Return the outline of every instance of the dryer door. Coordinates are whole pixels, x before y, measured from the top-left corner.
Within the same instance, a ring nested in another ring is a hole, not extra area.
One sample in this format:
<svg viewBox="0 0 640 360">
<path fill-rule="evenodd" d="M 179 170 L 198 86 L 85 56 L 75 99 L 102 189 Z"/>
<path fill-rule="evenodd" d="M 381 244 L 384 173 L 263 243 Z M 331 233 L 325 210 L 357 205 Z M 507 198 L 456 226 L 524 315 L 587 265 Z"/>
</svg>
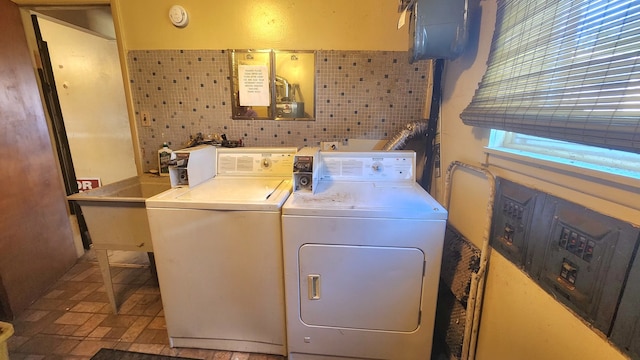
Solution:
<svg viewBox="0 0 640 360">
<path fill-rule="evenodd" d="M 307 325 L 357 329 L 410 332 L 415 331 L 420 324 L 420 309 L 422 293 L 424 254 L 420 249 L 414 248 L 305 244 L 299 249 L 300 293 L 301 320 Z"/>
</svg>

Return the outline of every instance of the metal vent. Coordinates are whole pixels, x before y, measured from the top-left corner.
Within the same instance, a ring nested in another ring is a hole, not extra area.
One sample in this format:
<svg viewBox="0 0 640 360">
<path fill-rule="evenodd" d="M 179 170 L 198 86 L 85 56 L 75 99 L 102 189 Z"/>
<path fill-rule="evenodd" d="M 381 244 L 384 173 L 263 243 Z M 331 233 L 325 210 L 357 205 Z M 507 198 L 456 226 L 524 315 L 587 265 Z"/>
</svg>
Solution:
<svg viewBox="0 0 640 360">
<path fill-rule="evenodd" d="M 471 279 L 472 273 L 477 273 L 480 263 L 480 250 L 463 237 L 458 231 L 449 225 L 446 229 L 444 242 L 442 266 L 441 269 L 441 280 L 446 284 L 457 300 L 466 306 L 471 285 Z"/>
<path fill-rule="evenodd" d="M 466 239 L 452 226 L 448 225 L 445 233 L 441 273 L 441 282 L 437 304 L 435 333 L 445 337 L 438 339 L 447 346 L 446 352 L 453 358 L 460 359 L 462 355 L 467 313 L 467 303 L 470 294 L 472 275 L 477 273 L 480 267 L 481 250 L 476 247 Z"/>
</svg>

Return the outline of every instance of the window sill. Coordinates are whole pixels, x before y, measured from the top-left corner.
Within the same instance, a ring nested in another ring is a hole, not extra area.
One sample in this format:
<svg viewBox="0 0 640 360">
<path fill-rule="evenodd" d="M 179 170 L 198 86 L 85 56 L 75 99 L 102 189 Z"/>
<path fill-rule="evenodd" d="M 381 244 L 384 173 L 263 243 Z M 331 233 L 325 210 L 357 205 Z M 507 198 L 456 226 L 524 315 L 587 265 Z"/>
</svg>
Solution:
<svg viewBox="0 0 640 360">
<path fill-rule="evenodd" d="M 564 163 L 530 156 L 527 151 L 501 147 L 485 147 L 486 159 L 486 165 L 490 168 L 499 168 L 492 172 L 499 176 L 501 172 L 517 173 L 528 178 L 533 178 L 543 182 L 555 185 L 617 204 L 636 211 L 640 209 L 639 205 L 640 195 L 640 180 L 632 176 L 625 176 L 583 167 L 568 163 Z"/>
</svg>

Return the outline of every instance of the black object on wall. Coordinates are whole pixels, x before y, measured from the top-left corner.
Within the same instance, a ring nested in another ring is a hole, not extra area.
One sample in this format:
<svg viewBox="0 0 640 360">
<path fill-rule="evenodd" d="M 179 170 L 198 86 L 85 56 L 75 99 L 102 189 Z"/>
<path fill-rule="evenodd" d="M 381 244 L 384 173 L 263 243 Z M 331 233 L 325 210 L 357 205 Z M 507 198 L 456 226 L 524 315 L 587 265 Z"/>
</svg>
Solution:
<svg viewBox="0 0 640 360">
<path fill-rule="evenodd" d="M 498 177 L 490 242 L 492 247 L 520 268 L 542 288 L 605 336 L 610 338 L 620 349 L 640 359 L 640 332 L 640 315 L 637 311 L 637 305 L 640 299 L 640 262 L 636 255 L 640 241 L 640 229 L 636 226 L 602 214 L 574 203 Z"/>
<path fill-rule="evenodd" d="M 436 146 L 435 141 L 438 123 L 440 115 L 440 110 L 442 94 L 442 80 L 444 69 L 444 59 L 438 59 L 434 61 L 433 82 L 433 86 L 432 97 L 426 136 L 426 145 L 427 149 L 426 154 L 426 163 L 423 170 L 422 179 L 423 184 L 421 184 L 427 192 L 430 192 L 431 188 L 434 163 L 436 156 Z"/>
<path fill-rule="evenodd" d="M 633 264 L 631 268 L 615 319 L 611 335 L 612 342 L 625 351 L 633 359 L 640 359 L 640 313 L 638 310 L 638 304 L 640 304 L 640 256 L 638 256 L 636 251 L 636 255 Z"/>
<path fill-rule="evenodd" d="M 51 121 L 52 132 L 54 136 L 57 153 L 66 192 L 67 196 L 78 192 L 78 188 L 70 148 L 62 114 L 49 52 L 47 42 L 43 40 L 36 15 L 31 15 L 32 21 L 37 43 L 40 63 L 38 67 L 38 73 L 42 85 L 43 97 L 45 101 L 45 107 Z M 76 215 L 84 248 L 89 250 L 91 242 L 87 226 L 80 207 L 77 203 L 70 201 L 69 205 L 71 213 Z"/>
</svg>

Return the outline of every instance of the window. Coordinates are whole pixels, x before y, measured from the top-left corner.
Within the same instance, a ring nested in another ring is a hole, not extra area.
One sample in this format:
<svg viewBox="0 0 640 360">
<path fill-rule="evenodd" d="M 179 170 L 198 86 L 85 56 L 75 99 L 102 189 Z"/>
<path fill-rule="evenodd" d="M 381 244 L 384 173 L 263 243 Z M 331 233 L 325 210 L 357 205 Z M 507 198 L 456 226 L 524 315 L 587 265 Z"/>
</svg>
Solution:
<svg viewBox="0 0 640 360">
<path fill-rule="evenodd" d="M 515 155 L 519 155 L 537 159 L 550 163 L 573 166 L 583 169 L 604 172 L 633 179 L 640 179 L 640 154 L 633 153 L 561 141 L 492 129 L 489 142 L 488 148 Z"/>
<path fill-rule="evenodd" d="M 640 45 L 640 0 L 551 0 L 547 1 L 517 0 L 498 0 L 497 22 L 488 63 L 488 68 L 471 103 L 460 116 L 465 124 L 526 134 L 512 136 L 518 146 L 538 144 L 535 136 L 640 154 Z"/>
</svg>

